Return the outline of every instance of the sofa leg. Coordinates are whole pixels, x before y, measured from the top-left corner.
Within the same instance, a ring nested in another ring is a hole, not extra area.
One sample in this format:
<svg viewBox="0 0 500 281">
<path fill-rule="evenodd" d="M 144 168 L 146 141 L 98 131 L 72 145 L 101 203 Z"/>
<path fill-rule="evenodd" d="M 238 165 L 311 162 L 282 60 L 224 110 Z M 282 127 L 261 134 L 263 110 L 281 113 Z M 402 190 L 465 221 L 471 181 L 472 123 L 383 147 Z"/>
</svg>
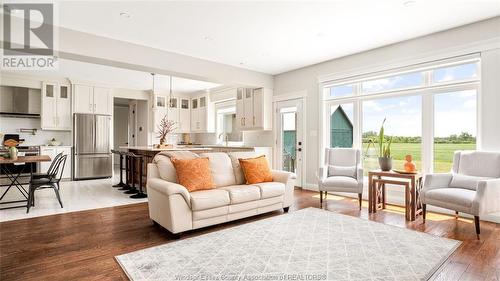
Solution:
<svg viewBox="0 0 500 281">
<path fill-rule="evenodd" d="M 170 233 L 171 237 L 175 240 L 179 240 L 182 236 L 182 232 L 178 232 L 180 233 Z"/>
<path fill-rule="evenodd" d="M 474 216 L 474 220 L 475 226 L 477 237 L 479 240 L 480 230 L 480 220 L 479 216 Z"/>
<path fill-rule="evenodd" d="M 362 208 L 362 193 L 358 193 L 359 208 L 360 211 Z"/>
<path fill-rule="evenodd" d="M 284 207 L 283 210 L 285 213 L 288 213 L 289 209 L 289 207 Z"/>
<path fill-rule="evenodd" d="M 152 220 L 154 226 L 158 226 L 159 225 L 156 221 Z"/>
<path fill-rule="evenodd" d="M 426 217 L 426 204 L 422 204 L 422 211 L 423 223 L 425 223 Z"/>
</svg>

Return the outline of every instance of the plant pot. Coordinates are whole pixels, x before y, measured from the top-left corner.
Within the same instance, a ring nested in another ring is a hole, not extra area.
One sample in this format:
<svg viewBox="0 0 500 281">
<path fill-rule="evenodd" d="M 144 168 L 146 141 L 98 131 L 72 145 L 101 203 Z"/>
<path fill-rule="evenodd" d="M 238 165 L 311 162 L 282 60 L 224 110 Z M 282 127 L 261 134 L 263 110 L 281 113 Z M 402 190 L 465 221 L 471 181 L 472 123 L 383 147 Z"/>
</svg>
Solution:
<svg viewBox="0 0 500 281">
<path fill-rule="evenodd" d="M 379 164 L 379 166 L 382 171 L 390 171 L 392 168 L 392 158 L 390 157 L 380 157 L 378 158 Z"/>
</svg>

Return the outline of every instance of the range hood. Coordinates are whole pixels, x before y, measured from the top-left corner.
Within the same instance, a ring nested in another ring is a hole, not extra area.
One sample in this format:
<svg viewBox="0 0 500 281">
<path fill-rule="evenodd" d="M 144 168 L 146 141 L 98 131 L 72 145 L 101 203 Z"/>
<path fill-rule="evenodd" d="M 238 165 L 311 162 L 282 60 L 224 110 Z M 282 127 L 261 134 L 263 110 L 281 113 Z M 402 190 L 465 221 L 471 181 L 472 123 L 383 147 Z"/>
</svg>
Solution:
<svg viewBox="0 0 500 281">
<path fill-rule="evenodd" d="M 40 118 L 41 102 L 41 89 L 35 89 L 22 87 L 0 86 L 0 115 L 2 116 L 24 118 Z"/>
</svg>

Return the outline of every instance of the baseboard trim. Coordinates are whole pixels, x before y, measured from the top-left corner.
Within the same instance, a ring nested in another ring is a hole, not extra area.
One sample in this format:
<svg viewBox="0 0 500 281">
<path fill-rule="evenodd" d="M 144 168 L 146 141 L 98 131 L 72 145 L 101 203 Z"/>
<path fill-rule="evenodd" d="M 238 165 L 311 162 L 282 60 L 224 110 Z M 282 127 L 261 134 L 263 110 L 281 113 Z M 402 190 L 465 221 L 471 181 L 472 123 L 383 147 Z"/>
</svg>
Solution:
<svg viewBox="0 0 500 281">
<path fill-rule="evenodd" d="M 388 185 L 387 188 L 387 203 L 394 205 L 400 206 L 404 206 L 404 193 L 401 187 Z M 450 215 L 454 215 L 456 213 L 452 210 L 450 210 L 428 205 L 427 210 L 430 211 L 442 214 Z M 496 213 L 480 217 L 482 221 L 487 221 L 496 223 L 500 223 L 500 213 Z M 303 189 L 308 190 L 319 192 L 318 185 L 313 183 L 306 183 Z M 346 197 L 351 198 L 357 199 L 357 194 L 352 193 L 330 192 L 333 194 Z M 363 193 L 363 199 L 368 201 L 368 186 L 364 184 Z M 467 218 L 473 219 L 473 216 L 468 214 L 460 213 L 460 216 Z"/>
</svg>

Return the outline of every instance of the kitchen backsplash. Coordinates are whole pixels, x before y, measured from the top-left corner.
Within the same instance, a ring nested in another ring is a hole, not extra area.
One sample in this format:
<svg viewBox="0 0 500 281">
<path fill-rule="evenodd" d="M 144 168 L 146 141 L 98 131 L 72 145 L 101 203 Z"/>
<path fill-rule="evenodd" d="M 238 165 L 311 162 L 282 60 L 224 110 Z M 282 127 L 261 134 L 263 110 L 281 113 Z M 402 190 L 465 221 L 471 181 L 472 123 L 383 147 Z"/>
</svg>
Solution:
<svg viewBox="0 0 500 281">
<path fill-rule="evenodd" d="M 41 128 L 40 119 L 28 118 L 15 118 L 2 116 L 0 119 L 0 133 L 4 134 L 9 133 L 15 134 L 19 134 L 21 138 L 26 140 L 22 145 L 46 145 L 53 138 L 62 142 L 62 145 L 72 145 L 72 136 L 70 131 L 42 131 Z M 19 132 L 19 128 L 29 129 L 36 128 L 37 130 L 36 136 L 30 133 L 23 133 Z"/>
</svg>

